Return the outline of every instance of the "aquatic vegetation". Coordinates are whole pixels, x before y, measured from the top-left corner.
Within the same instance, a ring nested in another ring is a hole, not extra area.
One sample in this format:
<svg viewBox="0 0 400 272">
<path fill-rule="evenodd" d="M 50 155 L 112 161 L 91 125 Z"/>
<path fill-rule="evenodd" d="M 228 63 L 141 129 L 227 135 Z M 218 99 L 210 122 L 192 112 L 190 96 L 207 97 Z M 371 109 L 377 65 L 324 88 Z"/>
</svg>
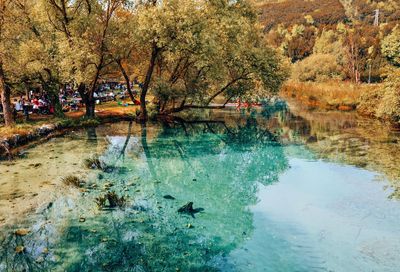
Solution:
<svg viewBox="0 0 400 272">
<path fill-rule="evenodd" d="M 93 156 L 84 160 L 84 164 L 86 168 L 91 169 L 103 169 L 101 161 L 99 160 L 99 156 L 93 155 Z"/>
<path fill-rule="evenodd" d="M 99 209 L 103 209 L 108 208 L 112 209 L 115 208 L 124 208 L 127 202 L 124 196 L 119 196 L 113 191 L 110 192 L 110 191 L 105 194 L 105 195 L 97 197 L 95 200 L 96 203 Z"/>
<path fill-rule="evenodd" d="M 62 181 L 65 185 L 70 186 L 72 186 L 78 188 L 80 188 L 84 186 L 85 184 L 85 182 L 78 177 L 76 176 L 70 175 L 63 178 L 62 177 Z"/>
</svg>

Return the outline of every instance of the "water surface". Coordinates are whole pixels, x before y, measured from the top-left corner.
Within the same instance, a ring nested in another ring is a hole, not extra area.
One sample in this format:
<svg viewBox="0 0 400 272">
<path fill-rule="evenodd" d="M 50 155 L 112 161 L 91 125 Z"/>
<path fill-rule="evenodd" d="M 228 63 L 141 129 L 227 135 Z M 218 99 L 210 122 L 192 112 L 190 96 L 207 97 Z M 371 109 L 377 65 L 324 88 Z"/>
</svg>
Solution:
<svg viewBox="0 0 400 272">
<path fill-rule="evenodd" d="M 400 203 L 397 199 L 398 170 L 392 160 L 400 157 L 398 135 L 387 128 L 352 115 L 340 114 L 340 117 L 281 107 L 250 113 L 241 113 L 234 111 L 220 111 L 203 114 L 198 121 L 142 125 L 125 122 L 72 132 L 26 151 L 23 157 L 12 162 L 0 162 L 0 217 L 4 219 L 1 229 L 0 271 L 357 271 L 397 271 L 400 264 Z M 123 209 L 98 209 L 95 199 L 112 190 L 128 201 Z M 61 178 L 74 174 L 87 182 L 83 189 L 64 185 Z M 84 160 L 96 155 L 107 168 L 103 171 L 84 168 Z M 178 208 L 189 202 L 202 211 L 192 215 L 177 213 Z M 29 235 L 20 237 L 12 233 L 19 228 L 30 229 Z M 380 127 L 380 133 L 375 135 L 368 133 L 374 125 Z M 15 253 L 17 246 L 24 246 L 22 253 Z M 372 156 L 379 153 L 379 159 Z"/>
</svg>

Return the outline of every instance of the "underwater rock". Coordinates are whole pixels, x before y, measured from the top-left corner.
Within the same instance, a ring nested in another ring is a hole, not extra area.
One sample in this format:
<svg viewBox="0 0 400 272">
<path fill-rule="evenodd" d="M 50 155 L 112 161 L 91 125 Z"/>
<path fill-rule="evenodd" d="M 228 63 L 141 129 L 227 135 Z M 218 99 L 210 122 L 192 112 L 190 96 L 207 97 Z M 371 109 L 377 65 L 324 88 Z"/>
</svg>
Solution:
<svg viewBox="0 0 400 272">
<path fill-rule="evenodd" d="M 20 236 L 24 236 L 28 234 L 29 234 L 30 230 L 26 229 L 19 229 L 14 232 L 16 234 L 14 235 Z"/>
<path fill-rule="evenodd" d="M 189 202 L 180 208 L 178 210 L 179 213 L 185 213 L 190 215 L 194 218 L 195 218 L 194 214 L 204 211 L 204 209 L 202 208 L 198 208 L 194 209 L 193 206 L 193 202 Z"/>
<path fill-rule="evenodd" d="M 164 195 L 163 198 L 166 199 L 171 200 L 175 200 L 175 198 L 173 196 L 169 195 Z"/>
<path fill-rule="evenodd" d="M 87 220 L 83 217 L 80 217 L 79 220 L 79 222 L 83 223 L 84 222 Z"/>
</svg>

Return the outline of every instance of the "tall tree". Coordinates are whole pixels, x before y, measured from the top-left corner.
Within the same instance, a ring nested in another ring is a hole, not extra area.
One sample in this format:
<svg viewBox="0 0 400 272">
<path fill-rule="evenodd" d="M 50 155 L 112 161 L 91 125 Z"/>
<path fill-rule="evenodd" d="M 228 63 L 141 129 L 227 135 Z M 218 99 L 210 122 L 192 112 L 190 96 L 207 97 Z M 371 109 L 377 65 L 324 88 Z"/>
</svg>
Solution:
<svg viewBox="0 0 400 272">
<path fill-rule="evenodd" d="M 59 33 L 58 40 L 61 59 L 60 64 L 64 81 L 75 84 L 86 106 L 86 117 L 91 118 L 95 118 L 95 104 L 94 93 L 98 87 L 98 83 L 105 68 L 113 62 L 109 49 L 113 42 L 111 26 L 116 10 L 124 4 L 125 0 L 93 0 L 81 1 L 59 0 L 45 0 L 51 12 L 48 20 Z"/>
<path fill-rule="evenodd" d="M 11 92 L 10 88 L 6 84 L 6 77 L 4 69 L 4 62 L 6 51 L 5 53 L 4 41 L 8 40 L 5 34 L 5 29 L 9 26 L 10 20 L 10 15 L 9 11 L 11 8 L 11 1 L 7 0 L 0 0 L 0 90 L 1 102 L 2 104 L 5 123 L 6 126 L 12 126 L 14 123 L 13 116 L 12 112 L 13 112 L 10 99 Z"/>
<path fill-rule="evenodd" d="M 139 14 L 138 39 L 142 44 L 147 46 L 148 66 L 141 98 L 141 113 L 138 119 L 147 120 L 147 111 L 145 102 L 148 89 L 151 85 L 153 93 L 159 101 L 159 107 L 162 112 L 167 113 L 191 107 L 208 107 L 219 96 L 225 96 L 227 100 L 234 96 L 244 96 L 252 90 L 263 90 L 267 93 L 277 91 L 285 76 L 279 60 L 273 50 L 266 48 L 262 42 L 260 30 L 257 24 L 256 14 L 251 5 L 246 1 L 195 1 L 191 0 L 177 1 L 164 1 L 162 5 L 155 5 L 145 6 Z"/>
</svg>

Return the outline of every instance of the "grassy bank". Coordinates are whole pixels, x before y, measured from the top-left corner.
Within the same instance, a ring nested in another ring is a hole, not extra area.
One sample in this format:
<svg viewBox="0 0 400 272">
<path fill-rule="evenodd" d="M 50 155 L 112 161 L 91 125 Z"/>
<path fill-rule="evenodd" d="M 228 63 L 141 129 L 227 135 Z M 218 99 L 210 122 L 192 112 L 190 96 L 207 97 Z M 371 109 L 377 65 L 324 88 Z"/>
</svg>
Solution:
<svg viewBox="0 0 400 272">
<path fill-rule="evenodd" d="M 333 82 L 319 83 L 309 82 L 305 83 L 289 81 L 283 87 L 281 91 L 281 96 L 287 99 L 294 99 L 304 105 L 314 108 L 329 110 L 338 110 L 347 111 L 356 110 L 360 102 L 362 95 L 368 92 L 372 92 L 381 87 L 381 85 L 375 84 L 355 84 L 347 82 Z"/>
<path fill-rule="evenodd" d="M 98 106 L 96 109 L 96 114 L 97 120 L 85 120 L 83 108 L 75 112 L 69 112 L 65 114 L 65 118 L 56 118 L 50 115 L 49 116 L 43 115 L 30 115 L 30 121 L 23 121 L 23 117 L 20 115 L 16 125 L 12 127 L 5 127 L 0 123 L 0 139 L 4 139 L 16 135 L 26 135 L 39 128 L 45 125 L 57 125 L 64 128 L 95 125 L 102 122 L 106 122 L 107 120 L 114 119 L 133 118 L 137 107 L 123 107 L 118 105 L 114 102 L 110 102 Z"/>
<path fill-rule="evenodd" d="M 70 128 L 77 128 L 95 126 L 104 123 L 125 120 L 133 120 L 135 116 L 136 107 L 124 107 L 118 106 L 115 102 L 111 102 L 98 106 L 96 112 L 96 119 L 85 119 L 83 110 L 67 113 L 64 118 L 56 118 L 52 116 L 34 115 L 31 116 L 31 120 L 26 122 L 19 118 L 16 125 L 12 127 L 5 127 L 0 125 L 0 157 L 9 157 L 16 153 L 18 150 L 60 134 L 64 133 Z"/>
</svg>

